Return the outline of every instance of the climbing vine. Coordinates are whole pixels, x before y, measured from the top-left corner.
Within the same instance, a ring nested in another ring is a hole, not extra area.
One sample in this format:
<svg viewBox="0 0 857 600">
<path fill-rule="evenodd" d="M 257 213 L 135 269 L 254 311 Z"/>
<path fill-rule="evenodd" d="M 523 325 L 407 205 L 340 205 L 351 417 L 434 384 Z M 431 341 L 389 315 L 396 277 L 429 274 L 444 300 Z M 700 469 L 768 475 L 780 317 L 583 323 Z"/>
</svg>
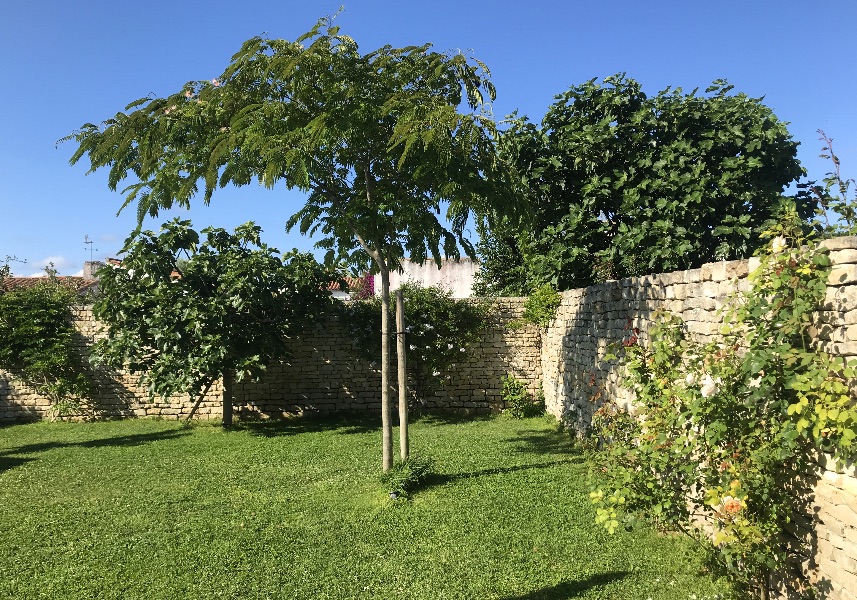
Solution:
<svg viewBox="0 0 857 600">
<path fill-rule="evenodd" d="M 73 324 L 72 308 L 80 302 L 77 292 L 57 279 L 54 271 L 48 270 L 48 277 L 32 286 L 0 292 L 0 368 L 19 377 L 49 399 L 55 408 L 73 408 L 92 393 L 89 372 L 75 339 L 77 334 Z"/>
</svg>

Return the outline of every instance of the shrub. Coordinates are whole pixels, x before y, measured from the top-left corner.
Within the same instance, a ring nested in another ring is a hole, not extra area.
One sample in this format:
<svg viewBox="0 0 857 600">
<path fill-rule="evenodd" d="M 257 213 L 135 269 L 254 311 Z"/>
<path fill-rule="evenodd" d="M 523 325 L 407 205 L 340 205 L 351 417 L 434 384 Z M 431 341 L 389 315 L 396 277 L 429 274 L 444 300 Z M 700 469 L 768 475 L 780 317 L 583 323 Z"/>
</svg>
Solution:
<svg viewBox="0 0 857 600">
<path fill-rule="evenodd" d="M 761 266 L 748 276 L 752 289 L 737 296 L 725 316 L 720 340 L 702 345 L 688 338 L 682 320 L 668 313 L 658 314 L 649 333 L 650 345 L 624 342 L 621 347 L 636 398 L 634 419 L 609 404 L 600 408 L 593 423 L 607 448 L 597 463 L 596 473 L 601 482 L 591 495 L 597 507 L 597 520 L 611 532 L 642 517 L 660 526 L 700 537 L 709 532 L 712 556 L 742 585 L 766 597 L 772 570 L 783 576 L 791 564 L 800 564 L 801 542 L 794 538 L 791 547 L 783 544 L 795 515 L 806 514 L 812 497 L 811 485 L 819 452 L 830 452 L 838 462 L 854 458 L 857 411 L 848 389 L 857 374 L 857 361 L 846 361 L 815 350 L 811 345 L 812 314 L 825 297 L 829 260 L 825 252 L 801 237 L 796 223 L 787 223 L 769 231 L 770 251 L 761 257 Z"/>
<path fill-rule="evenodd" d="M 431 458 L 413 455 L 404 461 L 396 461 L 391 469 L 383 473 L 381 477 L 381 482 L 385 490 L 389 492 L 391 499 L 406 498 L 419 489 L 432 473 L 434 467 Z"/>
<path fill-rule="evenodd" d="M 479 340 L 480 333 L 484 330 L 491 307 L 487 302 L 453 299 L 450 292 L 436 287 L 424 287 L 415 283 L 409 283 L 402 286 L 405 304 L 407 359 L 407 368 L 414 398 L 419 401 L 424 401 L 450 379 L 449 371 L 467 359 L 469 349 Z M 376 334 L 380 329 L 381 307 L 380 298 L 371 298 L 362 301 L 349 303 L 342 308 L 342 319 L 354 337 L 362 357 L 374 362 L 380 353 L 380 340 Z M 395 306 L 391 306 L 391 322 L 394 322 Z"/>
<path fill-rule="evenodd" d="M 544 285 L 533 291 L 527 299 L 524 305 L 524 311 L 522 317 L 522 321 L 534 324 L 543 330 L 547 328 L 556 315 L 557 310 L 561 303 L 562 298 L 561 294 L 552 287 L 548 285 Z"/>
<path fill-rule="evenodd" d="M 75 343 L 76 330 L 73 325 L 72 309 L 80 300 L 75 290 L 62 284 L 55 276 L 55 271 L 48 269 L 48 278 L 31 287 L 0 293 L 0 367 L 20 377 L 40 393 L 49 398 L 55 407 L 62 406 L 64 411 L 77 408 L 80 400 L 92 394 L 88 368 Z"/>
<path fill-rule="evenodd" d="M 541 387 L 535 399 L 526 388 L 526 383 L 509 374 L 501 379 L 502 385 L 502 397 L 507 410 L 514 418 L 527 418 L 542 415 L 545 411 L 545 403 L 543 393 Z"/>
</svg>

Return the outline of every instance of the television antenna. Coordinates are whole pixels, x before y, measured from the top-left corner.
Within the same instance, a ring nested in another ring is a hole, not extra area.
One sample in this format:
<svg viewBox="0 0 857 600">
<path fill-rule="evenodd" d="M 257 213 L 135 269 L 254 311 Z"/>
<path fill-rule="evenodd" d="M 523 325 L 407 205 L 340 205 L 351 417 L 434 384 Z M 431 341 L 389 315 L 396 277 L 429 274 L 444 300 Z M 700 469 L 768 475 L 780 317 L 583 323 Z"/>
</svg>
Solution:
<svg viewBox="0 0 857 600">
<path fill-rule="evenodd" d="M 94 261 L 93 260 L 93 252 L 98 250 L 97 248 L 93 248 L 94 241 L 89 238 L 88 234 L 85 234 L 85 239 L 84 244 L 88 246 L 88 249 L 90 253 L 90 262 Z"/>
</svg>

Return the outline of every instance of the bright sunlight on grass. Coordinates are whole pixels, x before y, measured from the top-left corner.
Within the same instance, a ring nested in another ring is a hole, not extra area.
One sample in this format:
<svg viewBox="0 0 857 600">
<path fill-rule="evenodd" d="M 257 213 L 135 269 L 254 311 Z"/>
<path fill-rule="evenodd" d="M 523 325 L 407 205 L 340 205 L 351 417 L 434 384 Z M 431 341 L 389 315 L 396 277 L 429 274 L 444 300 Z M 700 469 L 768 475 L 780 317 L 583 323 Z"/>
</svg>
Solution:
<svg viewBox="0 0 857 600">
<path fill-rule="evenodd" d="M 390 501 L 379 483 L 381 437 L 374 421 L 340 419 L 242 426 L 228 433 L 207 424 L 184 429 L 174 422 L 139 420 L 79 424 L 41 423 L 0 428 L 0 598 L 68 598 L 131 599 L 228 598 L 339 599 L 354 598 L 547 600 L 572 598 L 631 599 L 713 598 L 727 586 L 702 574 L 701 560 L 685 540 L 646 532 L 607 534 L 594 524 L 585 463 L 548 419 L 420 420 L 412 426 L 411 448 L 433 459 L 436 475 L 408 501 Z"/>
</svg>

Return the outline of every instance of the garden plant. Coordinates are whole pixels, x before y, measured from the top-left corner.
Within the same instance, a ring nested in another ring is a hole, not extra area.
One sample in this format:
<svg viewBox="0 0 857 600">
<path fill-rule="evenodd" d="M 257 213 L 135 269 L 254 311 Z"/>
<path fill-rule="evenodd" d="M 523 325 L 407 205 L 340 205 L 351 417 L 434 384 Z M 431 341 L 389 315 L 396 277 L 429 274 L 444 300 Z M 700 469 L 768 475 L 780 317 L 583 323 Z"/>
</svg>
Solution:
<svg viewBox="0 0 857 600">
<path fill-rule="evenodd" d="M 61 282 L 51 264 L 46 270 L 46 277 L 31 286 L 3 291 L 2 282 L 9 272 L 7 262 L 4 269 L 0 269 L 0 368 L 17 375 L 51 401 L 53 411 L 58 415 L 77 411 L 92 393 L 92 383 L 88 366 L 80 350 L 82 344 L 73 324 L 73 308 L 83 302 L 75 288 Z"/>
<path fill-rule="evenodd" d="M 592 426 L 605 448 L 597 463 L 592 498 L 597 507 L 597 520 L 612 532 L 643 518 L 663 528 L 682 531 L 708 547 L 713 558 L 743 587 L 766 599 L 773 586 L 806 587 L 800 558 L 808 552 L 802 537 L 789 534 L 809 510 L 812 483 L 825 453 L 840 464 L 855 457 L 857 409 L 850 393 L 857 371 L 855 362 L 832 356 L 813 345 L 811 332 L 818 323 L 817 310 L 824 304 L 829 262 L 825 249 L 803 235 L 805 224 L 793 213 L 793 219 L 767 231 L 768 247 L 760 257 L 760 266 L 749 274 L 749 290 L 735 295 L 724 315 L 721 339 L 704 345 L 689 339 L 679 318 L 662 312 L 649 332 L 621 345 L 629 384 L 637 395 L 632 415 L 609 402 L 598 410 Z"/>
<path fill-rule="evenodd" d="M 220 228 L 204 228 L 201 235 L 192 229 L 190 221 L 176 218 L 163 225 L 158 233 L 143 230 L 126 240 L 122 267 L 107 266 L 99 270 L 100 296 L 94 306 L 94 314 L 106 327 L 105 336 L 98 340 L 93 349 L 95 360 L 112 368 L 140 373 L 151 397 L 187 394 L 196 400 L 188 421 L 215 381 L 223 380 L 223 425 L 232 424 L 233 381 L 262 376 L 269 363 L 287 356 L 289 340 L 317 322 L 321 315 L 332 308 L 334 301 L 327 287 L 337 276 L 317 262 L 311 254 L 294 251 L 281 256 L 278 251 L 261 241 L 261 229 L 251 222 L 237 227 L 232 234 Z"/>
</svg>

